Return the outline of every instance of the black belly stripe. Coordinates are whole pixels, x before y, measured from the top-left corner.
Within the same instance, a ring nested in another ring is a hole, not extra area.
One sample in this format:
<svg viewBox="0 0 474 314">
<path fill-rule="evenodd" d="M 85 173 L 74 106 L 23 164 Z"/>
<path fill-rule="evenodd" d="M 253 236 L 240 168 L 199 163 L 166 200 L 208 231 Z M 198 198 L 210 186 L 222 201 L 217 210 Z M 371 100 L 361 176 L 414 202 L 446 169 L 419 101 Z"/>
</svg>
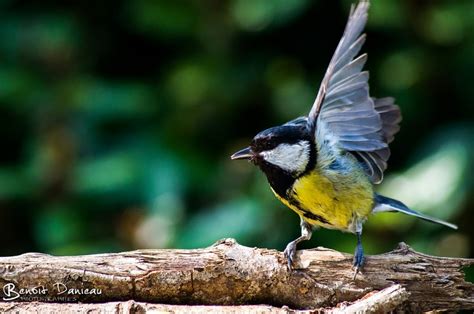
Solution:
<svg viewBox="0 0 474 314">
<path fill-rule="evenodd" d="M 319 215 L 315 214 L 305 210 L 302 210 L 303 214 L 303 216 L 309 219 L 321 222 L 321 223 L 330 225 L 330 222 L 323 217 Z"/>
<path fill-rule="evenodd" d="M 320 223 L 331 225 L 331 224 L 328 220 L 321 216 L 313 213 L 305 209 L 303 209 L 299 201 L 293 198 L 292 197 L 289 201 L 290 204 L 298 208 L 303 214 L 303 216 L 307 218 L 312 220 L 322 222 Z"/>
</svg>

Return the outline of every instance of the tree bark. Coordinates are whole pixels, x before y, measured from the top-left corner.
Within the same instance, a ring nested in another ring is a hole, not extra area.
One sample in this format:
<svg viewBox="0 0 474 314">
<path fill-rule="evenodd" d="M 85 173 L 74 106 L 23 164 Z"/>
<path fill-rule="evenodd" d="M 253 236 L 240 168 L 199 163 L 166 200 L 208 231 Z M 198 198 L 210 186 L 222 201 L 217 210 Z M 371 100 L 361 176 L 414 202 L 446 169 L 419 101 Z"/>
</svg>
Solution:
<svg viewBox="0 0 474 314">
<path fill-rule="evenodd" d="M 24 307 L 48 310 L 50 306 L 59 306 L 73 310 L 79 306 L 95 309 L 113 309 L 125 306 L 146 309 L 161 307 L 189 313 L 189 305 L 203 305 L 236 306 L 258 304 L 268 305 L 248 307 L 247 311 L 286 311 L 285 306 L 295 309 L 322 309 L 326 312 L 336 311 L 349 312 L 357 311 L 378 312 L 400 309 L 414 311 L 474 309 L 474 285 L 464 280 L 463 268 L 474 264 L 474 259 L 435 257 L 415 252 L 403 243 L 391 253 L 366 257 L 366 263 L 362 273 L 353 281 L 352 255 L 323 248 L 298 251 L 295 270 L 288 271 L 283 253 L 274 250 L 251 248 L 239 245 L 233 239 L 225 239 L 208 248 L 191 250 L 140 250 L 122 253 L 59 257 L 36 253 L 29 253 L 17 256 L 0 258 L 0 299 L 0 313 L 9 309 L 19 310 Z M 225 312 L 228 307 L 193 307 L 193 312 L 212 310 Z"/>
<path fill-rule="evenodd" d="M 210 314 L 208 313 L 225 314 L 244 313 L 249 314 L 274 313 L 281 314 L 300 312 L 296 310 L 291 310 L 287 307 L 277 307 L 266 305 L 248 305 L 226 306 L 204 305 L 178 305 L 158 304 L 130 301 L 122 302 L 90 303 L 89 304 L 75 303 L 52 303 L 26 302 L 0 303 L 0 309 L 1 313 L 12 312 L 61 313 L 115 313 L 119 314 L 126 313 L 146 313 L 151 312 L 180 314 L 201 313 Z M 408 294 L 404 288 L 399 285 L 393 285 L 388 288 L 357 301 L 352 304 L 341 303 L 337 307 L 330 309 L 318 309 L 313 312 L 324 313 L 386 313 L 394 310 L 398 307 L 408 298 Z"/>
</svg>

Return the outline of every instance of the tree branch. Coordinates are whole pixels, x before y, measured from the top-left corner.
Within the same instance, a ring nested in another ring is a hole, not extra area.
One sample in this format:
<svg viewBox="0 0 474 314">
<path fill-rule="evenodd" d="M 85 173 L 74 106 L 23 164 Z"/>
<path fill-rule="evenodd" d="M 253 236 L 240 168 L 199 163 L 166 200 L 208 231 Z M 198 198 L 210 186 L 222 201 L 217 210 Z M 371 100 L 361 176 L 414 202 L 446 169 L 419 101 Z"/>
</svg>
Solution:
<svg viewBox="0 0 474 314">
<path fill-rule="evenodd" d="M 277 307 L 286 306 L 299 309 L 308 308 L 314 309 L 337 306 L 341 309 L 365 309 L 369 312 L 403 308 L 414 311 L 474 309 L 474 284 L 465 281 L 462 268 L 474 264 L 473 259 L 435 257 L 415 252 L 403 244 L 390 253 L 367 257 L 363 272 L 353 281 L 352 255 L 323 248 L 299 251 L 295 271 L 289 272 L 286 267 L 286 261 L 282 253 L 274 250 L 251 248 L 239 245 L 233 239 L 225 239 L 208 248 L 192 250 L 141 250 L 122 253 L 59 257 L 36 253 L 0 258 L 0 298 L 10 302 L 0 303 L 0 311 L 11 306 L 49 306 L 44 302 L 61 302 L 73 309 L 76 302 L 103 302 L 91 306 L 122 306 L 129 303 L 120 301 L 136 300 L 135 304 L 160 303 L 182 305 L 227 305 L 266 304 Z M 13 303 L 20 301 L 39 301 L 40 303 Z"/>
<path fill-rule="evenodd" d="M 397 309 L 409 298 L 409 293 L 401 285 L 396 284 L 377 292 L 371 293 L 351 304 L 346 304 L 344 303 L 340 304 L 335 308 L 327 312 L 329 313 L 342 313 L 340 312 L 349 313 L 388 313 Z"/>
<path fill-rule="evenodd" d="M 256 314 L 267 313 L 286 314 L 290 311 L 281 308 L 264 305 L 219 306 L 203 305 L 179 305 L 157 304 L 132 301 L 122 302 L 92 303 L 50 303 L 34 302 L 30 303 L 26 302 L 0 303 L 0 312 L 3 313 L 93 313 L 121 314 L 126 313 L 151 313 L 196 314 L 233 314 L 237 313 Z"/>
</svg>

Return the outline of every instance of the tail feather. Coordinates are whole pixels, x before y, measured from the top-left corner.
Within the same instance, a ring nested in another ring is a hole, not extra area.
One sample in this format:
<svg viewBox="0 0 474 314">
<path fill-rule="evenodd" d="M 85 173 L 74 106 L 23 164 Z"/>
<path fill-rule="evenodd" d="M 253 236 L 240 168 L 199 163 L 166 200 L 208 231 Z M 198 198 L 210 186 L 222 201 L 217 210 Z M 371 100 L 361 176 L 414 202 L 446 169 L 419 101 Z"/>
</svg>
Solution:
<svg viewBox="0 0 474 314">
<path fill-rule="evenodd" d="M 419 218 L 430 222 L 440 224 L 456 230 L 459 228 L 455 225 L 445 221 L 432 217 L 426 215 L 411 209 L 401 202 L 381 195 L 375 194 L 375 206 L 372 212 L 374 213 L 381 212 L 399 212 Z"/>
</svg>

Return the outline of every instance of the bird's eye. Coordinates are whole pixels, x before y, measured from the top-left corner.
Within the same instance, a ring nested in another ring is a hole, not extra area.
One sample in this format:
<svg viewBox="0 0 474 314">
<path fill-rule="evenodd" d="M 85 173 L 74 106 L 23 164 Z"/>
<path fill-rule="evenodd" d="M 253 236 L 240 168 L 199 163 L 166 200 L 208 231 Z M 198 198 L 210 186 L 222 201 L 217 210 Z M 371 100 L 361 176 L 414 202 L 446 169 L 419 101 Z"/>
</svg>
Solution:
<svg viewBox="0 0 474 314">
<path fill-rule="evenodd" d="M 273 149 L 278 145 L 277 141 L 275 137 L 266 137 L 264 138 L 254 139 L 251 144 L 251 146 L 254 150 L 255 151 L 259 152 L 263 151 L 267 151 Z"/>
</svg>

